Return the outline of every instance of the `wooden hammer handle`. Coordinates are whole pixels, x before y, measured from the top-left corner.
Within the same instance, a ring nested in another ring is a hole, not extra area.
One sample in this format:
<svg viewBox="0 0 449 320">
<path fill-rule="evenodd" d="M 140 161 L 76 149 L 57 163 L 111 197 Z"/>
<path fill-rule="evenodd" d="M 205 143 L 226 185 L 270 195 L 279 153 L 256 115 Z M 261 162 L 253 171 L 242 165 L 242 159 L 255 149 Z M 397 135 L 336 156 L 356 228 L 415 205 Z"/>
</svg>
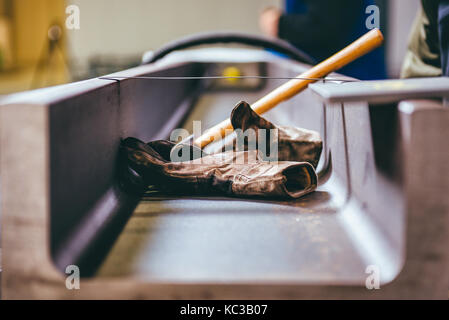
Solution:
<svg viewBox="0 0 449 320">
<path fill-rule="evenodd" d="M 317 65 L 299 75 L 298 78 L 309 78 L 307 79 L 292 79 L 272 91 L 251 105 L 251 108 L 258 114 L 263 114 L 277 105 L 281 102 L 286 100 L 292 97 L 306 88 L 309 83 L 318 81 L 309 79 L 311 78 L 315 79 L 324 77 L 330 73 L 339 69 L 376 48 L 382 44 L 383 40 L 383 36 L 379 29 L 373 29 L 343 49 Z M 207 130 L 199 137 L 194 140 L 194 145 L 203 148 L 211 142 L 216 141 L 228 134 L 233 130 L 230 120 L 226 119 Z"/>
</svg>

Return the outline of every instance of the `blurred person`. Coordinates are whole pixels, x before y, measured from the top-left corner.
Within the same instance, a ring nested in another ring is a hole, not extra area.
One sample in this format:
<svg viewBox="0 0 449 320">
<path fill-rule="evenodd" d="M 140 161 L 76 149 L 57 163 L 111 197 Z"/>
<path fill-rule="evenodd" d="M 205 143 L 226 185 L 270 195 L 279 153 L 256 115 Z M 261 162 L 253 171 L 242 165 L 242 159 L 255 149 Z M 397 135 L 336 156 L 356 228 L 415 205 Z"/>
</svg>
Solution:
<svg viewBox="0 0 449 320">
<path fill-rule="evenodd" d="M 449 76 L 449 0 L 421 0 L 421 6 L 412 28 L 407 52 L 405 58 L 401 74 L 401 78 L 442 76 Z"/>
<path fill-rule="evenodd" d="M 261 13 L 259 22 L 262 32 L 268 36 L 284 39 L 313 57 L 318 61 L 324 60 L 369 31 L 366 27 L 365 22 L 368 16 L 365 12 L 366 7 L 375 3 L 371 0 L 285 0 L 285 11 L 272 7 L 268 7 Z M 379 48 L 343 68 L 339 72 L 362 80 L 379 79 L 386 78 L 385 58 L 383 48 Z"/>
</svg>

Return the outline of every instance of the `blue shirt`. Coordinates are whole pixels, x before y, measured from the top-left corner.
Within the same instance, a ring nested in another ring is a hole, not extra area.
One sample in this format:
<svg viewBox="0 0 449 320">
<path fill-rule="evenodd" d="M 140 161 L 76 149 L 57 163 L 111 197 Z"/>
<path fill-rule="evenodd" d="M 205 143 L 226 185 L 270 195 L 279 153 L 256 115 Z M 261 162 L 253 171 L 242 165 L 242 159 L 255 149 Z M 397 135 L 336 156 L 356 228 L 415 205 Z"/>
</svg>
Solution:
<svg viewBox="0 0 449 320">
<path fill-rule="evenodd" d="M 384 48 L 380 47 L 360 58 L 338 71 L 340 73 L 363 80 L 378 79 L 386 79 L 386 74 L 385 57 Z M 362 7 L 363 9 L 358 16 L 349 17 L 355 20 L 350 23 L 352 27 L 345 32 L 339 33 L 337 34 L 342 37 L 342 43 L 349 44 L 357 39 L 369 31 L 364 23 L 369 16 L 370 15 L 365 13 L 365 8 L 370 5 L 374 4 L 374 0 L 360 0 L 363 2 Z M 309 11 L 308 5 L 309 5 L 308 1 L 300 0 L 285 0 L 285 14 L 307 15 Z M 294 43 L 298 48 L 308 53 L 318 60 L 325 59 L 325 55 L 329 56 L 336 52 L 336 50 L 342 48 L 327 48 L 326 52 L 313 52 L 314 49 L 306 47 L 300 43 Z M 341 17 L 341 19 L 349 19 L 346 15 L 345 17 Z M 310 27 L 318 28 L 320 27 L 315 25 Z"/>
</svg>

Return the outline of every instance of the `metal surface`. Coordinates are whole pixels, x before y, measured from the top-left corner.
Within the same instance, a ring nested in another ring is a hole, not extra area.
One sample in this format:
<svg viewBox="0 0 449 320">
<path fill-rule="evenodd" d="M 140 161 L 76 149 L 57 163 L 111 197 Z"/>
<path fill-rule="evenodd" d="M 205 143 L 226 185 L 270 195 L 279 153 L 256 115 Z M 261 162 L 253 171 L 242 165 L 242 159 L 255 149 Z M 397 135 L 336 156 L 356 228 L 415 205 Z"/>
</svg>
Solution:
<svg viewBox="0 0 449 320">
<path fill-rule="evenodd" d="M 293 283 L 364 283 L 366 267 L 371 264 L 379 265 L 383 270 L 383 282 L 391 281 L 397 273 L 403 256 L 400 248 L 403 231 L 401 224 L 394 223 L 394 242 L 384 241 L 383 226 L 370 221 L 368 209 L 361 206 L 378 206 L 373 195 L 381 196 L 382 191 L 366 195 L 382 185 L 375 170 L 371 141 L 368 109 L 366 104 L 358 105 L 359 110 L 345 116 L 345 109 L 325 111 L 319 101 L 313 98 L 311 91 L 307 91 L 266 114 L 267 118 L 277 124 L 299 126 L 319 131 L 323 137 L 325 128 L 330 131 L 319 170 L 327 169 L 331 157 L 334 168 L 315 193 L 297 201 L 283 202 L 224 199 L 145 199 L 139 206 L 99 271 L 98 275 L 102 277 L 117 276 L 136 276 L 153 280 L 208 282 L 218 281 L 235 282 L 285 281 Z M 271 79 L 263 90 L 253 93 L 219 93 L 202 95 L 183 126 L 192 133 L 192 121 L 201 121 L 204 129 L 227 117 L 238 100 L 245 98 L 251 103 L 282 82 Z M 389 210 L 395 205 L 394 214 L 387 220 L 391 223 L 402 217 L 401 196 L 397 195 L 388 200 Z M 269 77 L 286 77 L 299 73 L 298 69 L 286 70 L 275 65 L 269 65 L 268 70 Z M 357 183 L 362 173 L 369 179 L 359 186 L 358 194 L 353 192 L 350 185 L 351 173 L 356 177 L 352 183 Z M 348 166 L 349 157 L 358 157 L 357 152 L 364 155 L 362 165 L 355 164 Z M 357 141 L 352 138 L 352 130 L 357 130 Z M 345 130 L 347 125 L 351 131 L 351 138 Z M 386 181 L 382 187 L 386 192 L 388 185 Z M 364 233 L 357 232 L 356 229 L 363 229 Z"/>
<path fill-rule="evenodd" d="M 397 130 L 388 132 L 386 138 L 396 142 L 398 152 L 387 152 L 378 163 L 378 125 L 365 101 L 343 105 L 323 104 L 310 89 L 266 114 L 274 123 L 318 130 L 324 138 L 324 151 L 319 165 L 320 183 L 318 191 L 297 201 L 283 202 L 241 199 L 197 199 L 154 197 L 144 199 L 137 207 L 96 275 L 82 279 L 81 290 L 66 290 L 63 264 L 107 250 L 102 246 L 113 241 L 133 208 L 132 199 L 124 194 L 125 202 L 113 193 L 117 184 L 117 147 L 122 137 L 133 136 L 145 140 L 165 137 L 183 118 L 186 129 L 194 119 L 203 119 L 205 128 L 228 115 L 235 102 L 243 98 L 241 91 L 237 98 L 230 92 L 203 93 L 195 104 L 197 89 L 188 81 L 139 80 L 130 78 L 121 80 L 92 80 L 7 97 L 0 108 L 0 169 L 2 197 L 2 297 L 9 298 L 359 298 L 447 298 L 449 256 L 447 251 L 449 206 L 447 195 L 449 180 L 446 174 L 449 156 L 444 148 L 434 148 L 447 142 L 449 114 L 440 104 L 428 101 L 403 103 L 392 120 Z M 184 76 L 203 72 L 218 50 L 172 54 L 153 66 L 142 66 L 109 76 L 139 77 L 144 76 Z M 214 56 L 218 63 L 231 63 L 265 62 L 268 75 L 291 76 L 303 70 L 306 66 L 258 52 L 225 50 Z M 381 290 L 366 290 L 365 285 L 367 265 L 377 265 L 381 272 Z M 268 80 L 262 91 L 244 94 L 250 103 L 281 80 Z M 209 112 L 210 108 L 216 108 L 216 115 Z M 191 104 L 196 105 L 187 117 Z"/>
<path fill-rule="evenodd" d="M 435 78 L 425 78 L 405 79 L 383 80 L 368 81 L 349 83 L 345 83 L 342 85 L 334 84 L 324 85 L 319 83 L 310 85 L 310 88 L 328 103 L 355 102 L 360 101 L 364 101 L 371 104 L 386 103 L 396 102 L 404 99 L 435 98 L 447 97 L 449 94 L 449 78 L 445 77 L 439 77 Z"/>
<path fill-rule="evenodd" d="M 136 203 L 135 197 L 124 194 L 117 184 L 117 171 L 118 163 L 117 152 L 120 139 L 130 135 L 145 135 L 154 136 L 164 130 L 163 125 L 168 123 L 185 100 L 190 101 L 190 94 L 198 83 L 191 82 L 180 87 L 181 82 L 171 84 L 179 89 L 173 93 L 162 97 L 162 83 L 150 83 L 145 84 L 121 84 L 119 89 L 117 83 L 104 89 L 100 95 L 88 92 L 76 98 L 50 106 L 49 110 L 50 124 L 49 132 L 50 136 L 51 196 L 52 200 L 51 239 L 51 251 L 58 267 L 63 271 L 68 264 L 76 264 L 83 268 L 85 276 L 91 274 L 101 260 L 102 254 L 109 247 L 115 236 L 109 229 L 115 220 L 124 221 Z M 200 72 L 198 66 L 192 65 L 165 70 L 174 75 L 186 72 Z M 134 90 L 134 94 L 129 94 L 134 101 L 123 99 L 123 95 L 128 90 Z M 71 163 L 78 169 L 66 170 L 67 163 Z M 135 91 L 139 85 L 151 89 Z M 116 232 L 120 231 L 120 226 L 111 228 Z M 158 117 L 153 117 L 157 108 Z M 114 95 L 118 87 L 120 94 Z M 109 238 L 110 242 L 102 243 Z M 189 109 L 184 108 L 184 114 Z"/>
<path fill-rule="evenodd" d="M 240 281 L 339 282 L 358 282 L 363 280 L 365 264 L 340 221 L 338 213 L 343 205 L 346 190 L 342 190 L 328 182 L 311 195 L 297 201 L 278 202 L 274 201 L 235 199 L 207 199 L 145 198 L 136 210 L 99 271 L 98 276 L 137 276 L 141 278 L 196 282 L 215 281 L 236 282 Z M 221 119 L 228 117 L 235 103 L 242 97 L 252 102 L 278 84 L 270 80 L 262 92 L 237 94 L 233 93 L 206 94 L 201 97 L 182 127 L 192 132 L 192 121 L 201 120 L 204 129 Z M 302 97 L 267 114 L 267 118 L 283 125 L 293 125 L 298 119 L 286 116 L 289 110 L 299 109 L 297 114 L 307 114 L 300 123 L 310 129 L 323 130 L 323 109 L 306 93 Z M 272 66 L 269 70 L 273 73 L 287 71 L 277 70 Z M 297 105 L 300 100 L 305 106 Z"/>
</svg>

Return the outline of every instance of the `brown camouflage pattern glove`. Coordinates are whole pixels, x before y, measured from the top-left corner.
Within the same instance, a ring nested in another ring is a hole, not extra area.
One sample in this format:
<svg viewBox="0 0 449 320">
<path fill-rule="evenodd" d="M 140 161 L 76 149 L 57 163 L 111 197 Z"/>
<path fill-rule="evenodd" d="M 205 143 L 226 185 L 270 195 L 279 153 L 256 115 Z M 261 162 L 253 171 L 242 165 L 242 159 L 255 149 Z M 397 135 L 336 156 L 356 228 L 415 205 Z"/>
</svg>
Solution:
<svg viewBox="0 0 449 320">
<path fill-rule="evenodd" d="M 322 141 L 318 132 L 301 128 L 282 126 L 277 126 L 257 114 L 246 101 L 241 101 L 235 107 L 232 112 L 230 117 L 231 123 L 236 133 L 233 140 L 225 142 L 217 142 L 216 145 L 205 149 L 210 153 L 224 152 L 226 150 L 232 150 L 236 151 L 258 149 L 262 152 L 262 159 L 268 159 L 273 158 L 270 152 L 270 141 L 274 141 L 275 137 L 270 137 L 270 130 L 277 129 L 277 160 L 282 161 L 310 162 L 316 169 L 322 150 Z M 243 134 L 249 129 L 254 130 L 255 135 L 248 135 L 243 146 L 237 143 L 239 134 Z M 259 129 L 265 129 L 265 146 L 259 144 Z M 253 144 L 249 142 L 255 138 Z M 268 153 L 264 158 L 265 152 Z"/>
<path fill-rule="evenodd" d="M 162 190 L 186 194 L 209 195 L 246 196 L 279 197 L 286 198 L 298 198 L 315 190 L 317 186 L 317 177 L 313 166 L 307 162 L 297 162 L 289 161 L 269 162 L 261 160 L 257 150 L 218 153 L 183 162 L 171 162 L 170 153 L 175 144 L 166 140 L 153 141 L 146 144 L 136 138 L 128 138 L 122 141 L 121 147 L 126 156 L 129 166 L 142 177 L 147 184 L 155 185 Z"/>
</svg>

